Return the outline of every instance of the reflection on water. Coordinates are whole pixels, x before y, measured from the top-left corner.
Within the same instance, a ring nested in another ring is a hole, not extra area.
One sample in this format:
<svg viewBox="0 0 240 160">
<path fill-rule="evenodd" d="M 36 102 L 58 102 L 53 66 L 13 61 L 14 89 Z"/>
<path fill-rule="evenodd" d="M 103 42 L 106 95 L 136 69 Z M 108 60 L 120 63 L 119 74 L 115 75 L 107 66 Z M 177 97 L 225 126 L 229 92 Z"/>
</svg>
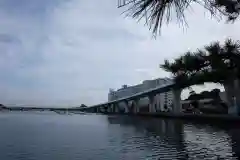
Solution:
<svg viewBox="0 0 240 160">
<path fill-rule="evenodd" d="M 132 137 L 129 135 L 127 135 L 128 139 L 123 142 L 123 146 L 133 142 L 141 149 L 145 149 L 147 148 L 152 151 L 147 155 L 148 159 L 154 159 L 158 158 L 163 159 L 169 158 L 170 159 L 236 159 L 239 157 L 239 153 L 235 153 L 235 150 L 239 152 L 239 141 L 237 136 L 230 135 L 230 133 L 240 133 L 240 129 L 232 129 L 230 130 L 222 128 L 215 127 L 205 124 L 197 124 L 185 123 L 181 121 L 166 119 L 145 118 L 129 117 L 117 117 L 112 116 L 107 118 L 110 124 L 132 129 L 132 132 L 138 133 Z M 126 134 L 131 134 L 131 132 L 127 131 Z"/>
<path fill-rule="evenodd" d="M 225 159 L 229 159 L 233 157 L 231 145 L 231 139 L 230 137 L 225 131 L 214 128 L 207 126 L 203 126 L 185 125 L 184 128 L 184 137 L 185 135 L 184 141 L 187 147 L 185 148 L 187 149 L 190 156 L 191 157 L 198 157 L 203 159 L 209 159 L 215 156 L 221 157 Z"/>
<path fill-rule="evenodd" d="M 0 112 L 0 160 L 92 160 L 97 160 L 101 159 L 108 160 L 145 160 L 160 159 L 167 160 L 178 159 L 183 160 L 188 159 L 192 160 L 209 159 L 235 159 L 239 157 L 240 139 L 238 135 L 240 135 L 240 130 L 236 127 L 221 126 L 221 127 L 206 125 L 208 124 L 192 124 L 177 120 L 148 118 L 131 117 L 127 116 L 111 116 L 88 114 L 84 115 L 78 114 L 57 114 L 53 112 L 44 112 L 4 113 Z"/>
<path fill-rule="evenodd" d="M 133 146 L 137 148 L 136 153 L 139 149 L 144 151 L 148 150 L 150 152 L 144 152 L 145 158 L 150 159 L 154 159 L 158 158 L 163 159 L 187 159 L 188 155 L 185 151 L 185 147 L 183 143 L 182 144 L 183 138 L 183 133 L 182 135 L 183 130 L 182 123 L 177 121 L 174 123 L 168 120 L 163 120 L 159 121 L 158 119 L 147 119 L 127 117 L 108 117 L 109 124 L 115 124 L 115 125 L 126 129 L 123 140 L 121 143 L 122 148 L 126 150 L 129 145 L 131 151 Z M 113 138 L 118 137 L 119 133 L 115 133 Z M 117 129 L 110 131 L 117 132 Z M 113 141 L 114 143 L 118 143 L 118 141 Z"/>
</svg>

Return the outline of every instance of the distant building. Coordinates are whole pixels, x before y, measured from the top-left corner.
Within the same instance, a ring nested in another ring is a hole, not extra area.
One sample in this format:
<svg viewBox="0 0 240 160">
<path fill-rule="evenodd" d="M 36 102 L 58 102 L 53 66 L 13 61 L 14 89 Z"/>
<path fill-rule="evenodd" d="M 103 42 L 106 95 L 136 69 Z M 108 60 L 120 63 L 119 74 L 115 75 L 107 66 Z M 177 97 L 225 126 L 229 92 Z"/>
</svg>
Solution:
<svg viewBox="0 0 240 160">
<path fill-rule="evenodd" d="M 171 84 L 173 83 L 173 80 L 169 78 L 157 78 L 159 79 L 150 80 L 146 80 L 144 81 L 140 84 L 132 86 L 123 85 L 122 88 L 118 89 L 115 91 L 112 89 L 109 90 L 108 99 L 108 101 L 118 100 L 118 99 L 134 95 L 135 94 L 142 92 L 159 87 Z M 163 93 L 162 93 L 158 95 L 157 96 L 156 100 L 161 110 L 165 107 L 163 106 L 171 106 L 173 102 L 173 95 L 172 91 L 167 92 Z M 148 103 L 148 98 L 144 98 L 140 100 L 139 105 L 142 106 L 146 106 Z"/>
</svg>

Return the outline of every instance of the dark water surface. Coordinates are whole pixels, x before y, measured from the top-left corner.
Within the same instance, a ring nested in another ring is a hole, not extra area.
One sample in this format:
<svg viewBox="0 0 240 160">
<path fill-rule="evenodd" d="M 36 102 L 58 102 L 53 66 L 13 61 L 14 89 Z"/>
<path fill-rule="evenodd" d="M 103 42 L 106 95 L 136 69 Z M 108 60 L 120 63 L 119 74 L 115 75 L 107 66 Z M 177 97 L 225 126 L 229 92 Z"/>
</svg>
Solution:
<svg viewBox="0 0 240 160">
<path fill-rule="evenodd" d="M 230 129 L 226 126 L 219 127 L 202 124 L 197 124 L 185 123 L 177 120 L 161 119 L 142 118 L 122 116 L 113 116 L 95 115 L 65 114 L 61 115 L 50 112 L 20 112 L 4 113 L 0 112 L 0 160 L 138 160 L 167 159 L 171 160 L 178 159 L 215 159 L 219 158 L 226 159 L 238 159 L 240 148 L 240 130 L 236 127 Z"/>
</svg>

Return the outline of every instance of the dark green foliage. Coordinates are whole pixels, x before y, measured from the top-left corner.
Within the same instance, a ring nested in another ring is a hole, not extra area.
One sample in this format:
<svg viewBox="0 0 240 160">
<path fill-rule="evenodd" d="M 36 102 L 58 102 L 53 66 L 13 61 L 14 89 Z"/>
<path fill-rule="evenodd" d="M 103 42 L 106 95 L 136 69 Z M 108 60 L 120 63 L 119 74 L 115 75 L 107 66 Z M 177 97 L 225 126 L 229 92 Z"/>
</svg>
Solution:
<svg viewBox="0 0 240 160">
<path fill-rule="evenodd" d="M 205 46 L 202 50 L 198 49 L 197 52 L 190 53 L 190 52 L 185 53 L 184 55 L 177 58 L 172 62 L 165 60 L 164 64 L 160 65 L 161 68 L 168 72 L 171 72 L 173 76 L 175 82 L 179 88 L 184 88 L 188 87 L 192 85 L 203 84 L 206 82 L 212 82 L 216 83 L 223 84 L 228 81 L 235 79 L 240 76 L 240 41 L 233 41 L 228 38 L 222 46 L 219 42 L 210 43 L 212 44 Z"/>
<path fill-rule="evenodd" d="M 118 0 L 118 7 L 123 7 L 127 6 L 128 7 L 127 12 L 129 16 L 140 19 L 144 17 L 146 18 L 146 23 L 147 23 L 154 34 L 158 33 L 160 30 L 164 21 L 166 21 L 167 25 L 174 15 L 177 19 L 180 24 L 186 24 L 185 17 L 185 10 L 195 3 L 200 5 L 204 7 L 207 11 L 209 11 L 212 16 L 219 17 L 223 17 L 221 16 L 227 17 L 227 21 L 233 21 L 237 19 L 239 15 L 240 11 L 240 0 Z"/>
</svg>

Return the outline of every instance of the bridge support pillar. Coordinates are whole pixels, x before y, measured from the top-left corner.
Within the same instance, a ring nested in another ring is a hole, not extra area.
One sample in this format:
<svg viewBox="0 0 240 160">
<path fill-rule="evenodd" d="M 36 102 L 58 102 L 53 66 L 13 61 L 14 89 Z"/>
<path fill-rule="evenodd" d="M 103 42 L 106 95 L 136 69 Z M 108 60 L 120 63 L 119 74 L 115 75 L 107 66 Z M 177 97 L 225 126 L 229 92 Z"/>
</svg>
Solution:
<svg viewBox="0 0 240 160">
<path fill-rule="evenodd" d="M 115 113 L 116 107 L 117 109 L 116 105 L 117 104 L 112 104 L 112 113 Z"/>
<path fill-rule="evenodd" d="M 176 89 L 178 90 L 172 90 L 173 92 L 173 106 L 172 110 L 173 112 L 178 114 L 179 113 L 182 111 L 181 100 L 181 94 L 182 90 L 180 89 Z"/>
<path fill-rule="evenodd" d="M 106 107 L 107 113 L 111 113 L 111 106 L 110 105 L 106 105 Z"/>
<path fill-rule="evenodd" d="M 99 112 L 99 107 L 96 107 L 95 110 L 95 112 L 99 113 L 100 111 Z"/>
<path fill-rule="evenodd" d="M 114 106 L 114 113 L 119 113 L 119 103 L 115 103 Z"/>
<path fill-rule="evenodd" d="M 114 104 L 110 104 L 109 106 L 110 110 L 110 113 L 113 113 L 114 109 Z"/>
<path fill-rule="evenodd" d="M 156 112 L 155 104 L 154 103 L 155 95 L 150 95 L 148 96 L 149 100 L 149 112 L 152 113 Z"/>
<path fill-rule="evenodd" d="M 109 110 L 108 105 L 106 105 L 104 106 L 105 110 L 105 113 L 108 113 Z"/>
<path fill-rule="evenodd" d="M 105 112 L 105 110 L 104 106 L 101 106 L 100 108 L 100 112 L 103 113 Z"/>
<path fill-rule="evenodd" d="M 119 109 L 120 105 L 118 102 L 115 106 L 116 106 L 115 111 L 117 113 L 121 112 L 120 111 L 120 107 Z"/>
<path fill-rule="evenodd" d="M 108 107 L 109 112 L 107 113 L 112 113 L 113 109 L 113 108 L 112 104 L 109 104 Z"/>
<path fill-rule="evenodd" d="M 104 105 L 104 113 L 108 113 L 109 110 L 108 105 Z"/>
<path fill-rule="evenodd" d="M 117 106 L 116 105 L 115 103 L 114 103 L 110 105 L 111 111 L 111 113 L 115 113 L 116 111 Z"/>
<path fill-rule="evenodd" d="M 129 105 L 127 100 L 122 101 L 124 102 L 124 111 L 125 113 L 129 113 Z"/>
<path fill-rule="evenodd" d="M 98 107 L 98 113 L 102 113 L 102 107 Z"/>
<path fill-rule="evenodd" d="M 139 99 L 135 99 L 134 101 L 133 99 L 133 113 L 139 113 Z"/>
<path fill-rule="evenodd" d="M 101 106 L 101 113 L 104 113 L 105 111 L 105 107 L 103 106 Z"/>
</svg>

